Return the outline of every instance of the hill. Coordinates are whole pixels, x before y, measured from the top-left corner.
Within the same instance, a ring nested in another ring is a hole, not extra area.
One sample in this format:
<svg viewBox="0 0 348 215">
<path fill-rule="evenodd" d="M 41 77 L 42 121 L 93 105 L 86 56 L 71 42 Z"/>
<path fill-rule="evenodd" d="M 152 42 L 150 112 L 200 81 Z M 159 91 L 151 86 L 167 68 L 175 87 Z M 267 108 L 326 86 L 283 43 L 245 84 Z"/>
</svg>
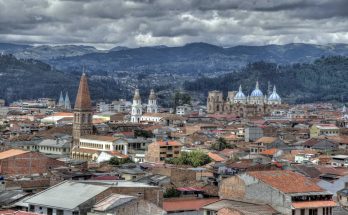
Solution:
<svg viewBox="0 0 348 215">
<path fill-rule="evenodd" d="M 277 86 L 277 91 L 285 101 L 292 103 L 296 103 L 322 101 L 348 101 L 348 57 L 335 56 L 317 59 L 312 63 L 298 63 L 287 65 L 278 65 L 273 63 L 261 62 L 250 63 L 240 71 L 213 78 L 202 77 L 192 82 L 185 82 L 184 86 L 187 91 L 203 92 L 205 96 L 209 90 L 221 90 L 226 94 L 230 90 L 237 90 L 240 83 L 243 87 L 244 93 L 249 95 L 254 88 L 256 80 L 259 80 L 261 89 L 265 94 L 267 91 L 267 82 L 269 81 Z"/>
<path fill-rule="evenodd" d="M 68 91 L 71 100 L 74 101 L 79 82 L 80 74 L 68 74 L 54 69 L 49 65 L 39 61 L 33 60 L 19 60 L 11 55 L 2 55 L 0 58 L 0 98 L 2 98 L 9 102 L 21 99 L 28 99 L 44 97 L 58 98 L 60 91 Z M 91 76 L 89 82 L 91 94 L 92 98 L 109 99 L 122 98 L 127 92 L 122 91 L 123 88 L 112 79 L 107 77 Z"/>
</svg>

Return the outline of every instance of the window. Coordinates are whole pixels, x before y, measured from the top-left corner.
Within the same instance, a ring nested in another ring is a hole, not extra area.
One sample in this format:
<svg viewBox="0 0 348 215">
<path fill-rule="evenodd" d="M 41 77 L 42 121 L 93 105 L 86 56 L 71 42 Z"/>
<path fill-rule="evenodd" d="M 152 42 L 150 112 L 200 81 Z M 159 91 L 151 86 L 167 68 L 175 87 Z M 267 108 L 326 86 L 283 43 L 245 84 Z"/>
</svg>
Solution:
<svg viewBox="0 0 348 215">
<path fill-rule="evenodd" d="M 305 215 L 305 209 L 301 209 L 301 210 L 300 214 L 303 215 Z"/>
<path fill-rule="evenodd" d="M 296 214 L 296 210 L 292 210 L 292 215 L 295 215 Z"/>
<path fill-rule="evenodd" d="M 318 209 L 309 209 L 309 215 L 318 215 Z"/>
</svg>

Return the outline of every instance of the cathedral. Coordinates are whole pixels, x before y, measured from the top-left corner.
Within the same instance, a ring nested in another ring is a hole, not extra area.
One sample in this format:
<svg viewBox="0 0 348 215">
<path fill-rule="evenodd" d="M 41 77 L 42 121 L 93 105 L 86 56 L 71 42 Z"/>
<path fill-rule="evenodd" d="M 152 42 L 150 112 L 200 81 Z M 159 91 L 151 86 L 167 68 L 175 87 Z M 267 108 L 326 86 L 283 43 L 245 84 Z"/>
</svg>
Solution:
<svg viewBox="0 0 348 215">
<path fill-rule="evenodd" d="M 268 94 L 270 95 L 264 95 L 262 91 L 260 90 L 258 81 L 257 80 L 255 88 L 250 95 L 247 96 L 243 93 L 242 86 L 239 86 L 239 91 L 229 91 L 226 100 L 224 100 L 222 91 L 211 91 L 208 93 L 207 104 L 207 113 L 211 114 L 214 113 L 225 113 L 234 114 L 239 117 L 254 117 L 268 115 L 270 114 L 272 110 L 282 107 L 281 99 L 276 90 L 275 85 L 272 92 L 271 90 Z"/>
<path fill-rule="evenodd" d="M 143 114 L 143 106 L 142 106 L 140 94 L 139 89 L 136 89 L 135 92 L 133 99 L 131 114 L 131 122 L 134 123 L 139 123 Z M 147 113 L 157 113 L 158 111 L 157 101 L 157 97 L 154 90 L 152 88 L 148 99 L 147 110 L 146 108 Z"/>
</svg>

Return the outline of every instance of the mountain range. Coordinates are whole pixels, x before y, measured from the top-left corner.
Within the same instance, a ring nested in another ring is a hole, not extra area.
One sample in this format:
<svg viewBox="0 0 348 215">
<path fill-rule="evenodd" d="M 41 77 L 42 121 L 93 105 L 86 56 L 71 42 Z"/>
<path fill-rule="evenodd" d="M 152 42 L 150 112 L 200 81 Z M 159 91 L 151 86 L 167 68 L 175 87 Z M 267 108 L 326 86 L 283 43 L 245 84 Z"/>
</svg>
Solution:
<svg viewBox="0 0 348 215">
<path fill-rule="evenodd" d="M 329 60 L 330 64 L 318 64 L 318 59 L 329 59 L 333 56 L 348 56 L 348 44 L 330 44 L 324 45 L 302 44 L 222 47 L 204 43 L 193 43 L 178 47 L 159 46 L 132 48 L 121 46 L 117 46 L 109 50 L 99 50 L 91 46 L 66 45 L 54 46 L 42 45 L 38 46 L 4 43 L 0 43 L 0 82 L 0 97 L 10 101 L 19 99 L 45 97 L 57 97 L 61 90 L 69 92 L 72 101 L 76 93 L 78 81 L 83 67 L 87 68 L 91 84 L 91 93 L 93 98 L 110 100 L 120 98 L 130 98 L 135 86 L 139 87 L 146 93 L 153 88 L 170 98 L 170 92 L 183 88 L 192 92 L 203 93 L 200 98 L 202 102 L 208 90 L 215 88 L 225 91 L 238 88 L 239 83 L 243 83 L 247 86 L 254 83 L 254 79 L 259 78 L 266 82 L 269 80 L 275 83 L 279 82 L 278 87 L 284 98 L 291 102 L 296 102 L 330 100 L 338 100 L 347 93 L 329 85 L 346 87 L 341 81 L 348 81 L 344 74 L 348 72 L 346 59 L 342 61 L 334 60 Z M 291 84 L 297 89 L 292 92 L 289 83 L 279 76 L 290 78 L 289 74 L 300 75 L 301 79 L 295 79 Z M 322 76 L 331 82 L 320 87 L 321 82 L 315 81 Z M 313 89 L 323 92 L 320 96 L 316 96 Z M 250 65 L 262 65 L 266 63 L 265 67 L 250 67 Z M 337 69 L 343 73 L 332 73 L 331 69 Z M 307 77 L 301 72 L 311 70 Z M 338 77 L 334 79 L 330 78 L 331 73 Z M 283 68 L 282 73 L 273 68 Z M 333 96 L 329 94 L 334 92 L 339 92 Z M 203 85 L 198 83 L 210 83 Z M 312 80 L 311 76 L 317 78 Z"/>
</svg>

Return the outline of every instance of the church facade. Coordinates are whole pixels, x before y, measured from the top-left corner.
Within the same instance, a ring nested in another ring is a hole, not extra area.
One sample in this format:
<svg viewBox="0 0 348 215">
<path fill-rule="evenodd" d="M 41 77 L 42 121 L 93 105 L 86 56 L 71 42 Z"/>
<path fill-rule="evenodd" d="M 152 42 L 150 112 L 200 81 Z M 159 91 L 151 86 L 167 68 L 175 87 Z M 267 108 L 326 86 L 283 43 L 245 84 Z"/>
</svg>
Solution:
<svg viewBox="0 0 348 215">
<path fill-rule="evenodd" d="M 247 96 L 243 93 L 242 86 L 240 86 L 238 91 L 229 91 L 226 100 L 225 100 L 221 91 L 211 91 L 208 93 L 207 104 L 207 113 L 212 114 L 217 113 L 221 113 L 234 114 L 239 117 L 245 118 L 269 115 L 274 109 L 278 109 L 283 107 L 281 99 L 276 90 L 276 88 L 274 85 L 273 91 L 268 93 L 270 94 L 265 96 L 260 89 L 257 81 L 255 88 L 250 95 Z"/>
</svg>

